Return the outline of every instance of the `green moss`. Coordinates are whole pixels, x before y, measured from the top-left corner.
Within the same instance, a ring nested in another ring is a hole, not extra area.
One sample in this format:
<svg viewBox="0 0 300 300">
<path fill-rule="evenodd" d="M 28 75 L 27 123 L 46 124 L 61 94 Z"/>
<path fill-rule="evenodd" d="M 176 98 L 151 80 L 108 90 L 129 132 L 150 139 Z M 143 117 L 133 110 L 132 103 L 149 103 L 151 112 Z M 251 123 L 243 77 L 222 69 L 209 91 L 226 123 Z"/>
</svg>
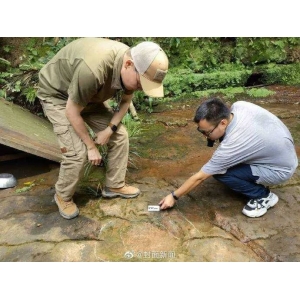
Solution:
<svg viewBox="0 0 300 300">
<path fill-rule="evenodd" d="M 157 145 L 156 139 L 163 139 L 163 136 L 165 132 L 165 130 L 164 125 L 160 123 L 156 123 L 156 119 L 151 116 L 150 120 L 147 116 L 147 121 L 141 122 L 140 124 L 143 135 L 136 139 L 132 139 L 130 142 L 130 148 L 137 149 L 138 153 L 138 155 L 142 157 L 147 158 L 151 157 L 151 152 L 154 150 L 153 147 L 154 144 L 156 149 Z M 145 116 L 141 116 L 145 121 Z"/>
</svg>

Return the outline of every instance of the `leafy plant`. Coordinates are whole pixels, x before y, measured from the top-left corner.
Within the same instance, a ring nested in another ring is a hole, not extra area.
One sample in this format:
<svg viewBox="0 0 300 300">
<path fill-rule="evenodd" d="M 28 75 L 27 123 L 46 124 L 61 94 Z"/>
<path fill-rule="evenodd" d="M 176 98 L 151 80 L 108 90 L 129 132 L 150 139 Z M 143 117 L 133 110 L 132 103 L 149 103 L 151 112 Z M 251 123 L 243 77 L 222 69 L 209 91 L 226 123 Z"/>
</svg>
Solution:
<svg viewBox="0 0 300 300">
<path fill-rule="evenodd" d="M 133 120 L 133 119 L 130 114 L 127 113 L 122 120 L 122 124 L 126 127 L 130 141 L 132 141 L 142 135 L 143 131 L 140 125 L 140 122 L 138 121 Z M 140 156 L 135 146 L 133 146 L 131 142 L 130 145 L 128 163 L 129 165 L 135 168 L 137 168 L 135 162 L 135 157 L 140 157 Z"/>
<path fill-rule="evenodd" d="M 265 88 L 253 88 L 248 90 L 247 89 L 246 94 L 250 96 L 250 97 L 257 98 L 262 98 L 267 97 L 276 93 L 273 91 L 268 90 Z"/>
<path fill-rule="evenodd" d="M 20 64 L 14 68 L 8 60 L 0 58 L 0 65 L 4 65 L 5 71 L 0 73 L 0 96 L 5 97 L 6 100 L 13 101 L 17 98 L 25 107 L 28 105 L 33 105 L 37 99 L 36 96 L 38 81 L 38 73 L 43 66 L 65 45 L 73 39 L 61 38 L 58 43 L 54 43 L 54 40 L 49 41 L 37 46 L 37 42 L 36 39 L 31 39 L 25 48 L 24 52 L 20 57 Z M 12 50 L 10 46 L 4 46 L 3 50 L 6 52 L 10 52 Z"/>
<path fill-rule="evenodd" d="M 44 180 L 45 179 L 41 179 L 37 181 L 35 180 L 31 182 L 26 182 L 22 185 L 25 185 L 21 188 L 16 189 L 15 193 L 20 193 L 30 191 L 33 187 L 38 185 L 42 183 Z"/>
</svg>

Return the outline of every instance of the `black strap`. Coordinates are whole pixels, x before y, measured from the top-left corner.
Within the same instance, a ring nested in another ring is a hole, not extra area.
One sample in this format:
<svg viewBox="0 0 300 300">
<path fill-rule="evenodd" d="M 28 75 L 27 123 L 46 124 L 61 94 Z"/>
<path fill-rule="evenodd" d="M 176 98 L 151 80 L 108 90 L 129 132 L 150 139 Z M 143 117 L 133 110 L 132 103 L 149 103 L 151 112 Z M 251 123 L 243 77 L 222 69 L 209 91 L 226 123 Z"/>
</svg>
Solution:
<svg viewBox="0 0 300 300">
<path fill-rule="evenodd" d="M 175 200 L 179 200 L 179 196 L 178 198 L 174 193 L 174 191 L 171 192 L 171 193 L 173 197 Z"/>
</svg>

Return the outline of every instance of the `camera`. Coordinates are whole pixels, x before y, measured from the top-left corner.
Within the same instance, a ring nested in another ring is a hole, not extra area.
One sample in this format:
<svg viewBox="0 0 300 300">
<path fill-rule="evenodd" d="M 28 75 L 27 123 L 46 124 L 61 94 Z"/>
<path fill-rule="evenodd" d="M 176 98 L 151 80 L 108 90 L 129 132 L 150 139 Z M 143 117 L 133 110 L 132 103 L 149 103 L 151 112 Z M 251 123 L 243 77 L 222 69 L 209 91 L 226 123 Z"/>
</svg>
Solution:
<svg viewBox="0 0 300 300">
<path fill-rule="evenodd" d="M 208 138 L 207 139 L 207 147 L 213 147 L 215 142 L 215 141 Z"/>
<path fill-rule="evenodd" d="M 207 147 L 213 147 L 215 142 L 215 140 L 210 140 L 212 139 L 207 138 Z M 224 134 L 223 136 L 219 138 L 219 142 L 220 144 L 223 140 L 225 136 Z"/>
</svg>

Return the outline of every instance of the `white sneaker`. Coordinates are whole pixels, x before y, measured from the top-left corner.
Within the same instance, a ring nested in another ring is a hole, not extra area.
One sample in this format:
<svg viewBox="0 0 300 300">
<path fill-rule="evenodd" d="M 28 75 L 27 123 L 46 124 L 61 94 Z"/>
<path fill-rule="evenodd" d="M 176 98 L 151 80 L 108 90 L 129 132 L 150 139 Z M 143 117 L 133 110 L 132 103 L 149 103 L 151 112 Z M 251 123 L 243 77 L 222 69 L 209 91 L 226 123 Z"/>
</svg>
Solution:
<svg viewBox="0 0 300 300">
<path fill-rule="evenodd" d="M 277 195 L 271 192 L 270 192 L 268 196 L 266 198 L 256 199 L 251 199 L 244 207 L 242 211 L 242 213 L 249 217 L 259 217 L 265 214 L 269 208 L 275 206 L 279 199 Z"/>
</svg>

